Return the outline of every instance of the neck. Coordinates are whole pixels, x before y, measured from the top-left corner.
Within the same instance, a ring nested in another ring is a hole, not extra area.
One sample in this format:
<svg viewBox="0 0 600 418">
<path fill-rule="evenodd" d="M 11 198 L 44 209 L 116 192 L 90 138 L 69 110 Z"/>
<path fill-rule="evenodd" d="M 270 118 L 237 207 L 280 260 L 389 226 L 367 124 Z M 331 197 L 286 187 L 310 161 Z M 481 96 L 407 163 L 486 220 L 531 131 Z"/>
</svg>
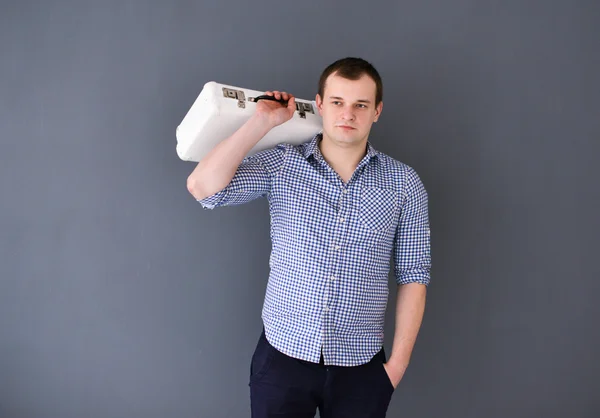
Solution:
<svg viewBox="0 0 600 418">
<path fill-rule="evenodd" d="M 367 140 L 366 138 L 359 143 L 345 146 L 341 146 L 333 141 L 323 133 L 322 140 L 317 143 L 323 157 L 332 168 L 337 171 L 350 172 L 354 171 L 358 164 L 367 153 Z"/>
</svg>

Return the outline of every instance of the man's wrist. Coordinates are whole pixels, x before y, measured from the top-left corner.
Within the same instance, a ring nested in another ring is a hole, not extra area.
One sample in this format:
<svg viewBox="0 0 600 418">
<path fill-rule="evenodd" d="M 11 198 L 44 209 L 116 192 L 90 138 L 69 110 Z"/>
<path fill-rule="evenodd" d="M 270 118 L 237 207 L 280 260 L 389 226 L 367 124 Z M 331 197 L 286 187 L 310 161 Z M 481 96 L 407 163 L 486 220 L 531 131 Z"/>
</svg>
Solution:
<svg viewBox="0 0 600 418">
<path fill-rule="evenodd" d="M 250 119 L 257 125 L 262 127 L 267 132 L 277 126 L 272 120 L 269 116 L 261 113 L 254 113 L 251 117 Z"/>
<path fill-rule="evenodd" d="M 391 356 L 387 362 L 388 366 L 398 371 L 404 372 L 408 366 L 408 360 L 400 357 L 397 357 Z"/>
</svg>

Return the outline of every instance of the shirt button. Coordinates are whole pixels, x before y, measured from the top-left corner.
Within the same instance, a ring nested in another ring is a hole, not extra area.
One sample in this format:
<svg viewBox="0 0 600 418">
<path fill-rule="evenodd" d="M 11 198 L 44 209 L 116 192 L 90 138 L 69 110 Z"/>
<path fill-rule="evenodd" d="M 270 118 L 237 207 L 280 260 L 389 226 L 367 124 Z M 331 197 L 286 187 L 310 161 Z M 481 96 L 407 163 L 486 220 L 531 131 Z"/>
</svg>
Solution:
<svg viewBox="0 0 600 418">
<path fill-rule="evenodd" d="M 340 222 L 344 222 L 346 220 L 344 218 L 340 218 L 339 220 Z"/>
<path fill-rule="evenodd" d="M 348 192 L 348 190 L 347 189 L 343 189 L 342 192 L 343 194 L 347 194 Z"/>
<path fill-rule="evenodd" d="M 335 276 L 331 276 L 331 280 L 334 281 L 336 280 L 336 277 Z"/>
<path fill-rule="evenodd" d="M 340 250 L 341 248 L 342 247 L 338 245 L 334 245 L 334 250 Z"/>
</svg>

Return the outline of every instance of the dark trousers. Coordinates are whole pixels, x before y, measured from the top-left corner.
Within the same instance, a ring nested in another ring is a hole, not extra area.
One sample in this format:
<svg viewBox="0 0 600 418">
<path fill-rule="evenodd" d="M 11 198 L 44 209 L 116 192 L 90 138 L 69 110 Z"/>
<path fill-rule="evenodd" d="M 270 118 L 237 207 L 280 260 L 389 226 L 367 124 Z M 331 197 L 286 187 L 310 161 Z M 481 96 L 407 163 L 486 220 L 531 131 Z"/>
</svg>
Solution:
<svg viewBox="0 0 600 418">
<path fill-rule="evenodd" d="M 250 389 L 252 418 L 313 418 L 319 408 L 320 418 L 376 418 L 385 417 L 394 388 L 383 365 L 386 360 L 383 348 L 369 363 L 353 367 L 325 366 L 322 357 L 320 364 L 308 362 L 289 357 L 271 346 L 267 340 L 263 329 L 252 358 L 250 374 Z"/>
</svg>

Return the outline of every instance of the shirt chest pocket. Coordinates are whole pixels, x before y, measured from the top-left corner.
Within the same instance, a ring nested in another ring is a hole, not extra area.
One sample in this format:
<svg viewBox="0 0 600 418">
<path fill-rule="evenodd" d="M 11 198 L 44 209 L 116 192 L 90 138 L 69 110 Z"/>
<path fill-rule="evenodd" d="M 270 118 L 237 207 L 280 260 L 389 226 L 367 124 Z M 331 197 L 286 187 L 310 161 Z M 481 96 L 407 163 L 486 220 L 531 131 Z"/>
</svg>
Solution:
<svg viewBox="0 0 600 418">
<path fill-rule="evenodd" d="M 359 219 L 362 225 L 373 231 L 384 231 L 391 227 L 396 216 L 397 202 L 397 195 L 396 190 L 373 187 L 363 187 L 360 192 L 359 211 Z"/>
</svg>

